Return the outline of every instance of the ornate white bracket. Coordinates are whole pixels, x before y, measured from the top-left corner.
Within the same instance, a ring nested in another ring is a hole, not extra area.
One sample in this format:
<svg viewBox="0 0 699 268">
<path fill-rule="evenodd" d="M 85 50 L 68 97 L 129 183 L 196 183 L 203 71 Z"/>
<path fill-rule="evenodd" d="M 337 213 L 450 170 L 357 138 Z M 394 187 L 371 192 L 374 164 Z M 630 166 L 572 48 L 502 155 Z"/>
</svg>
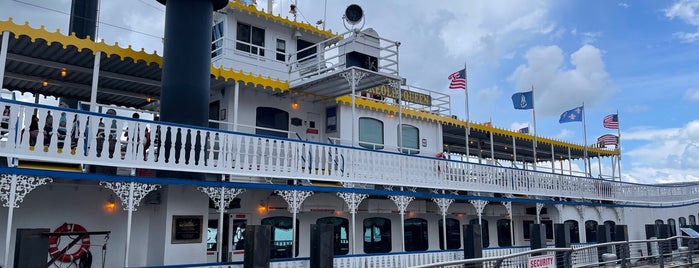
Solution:
<svg viewBox="0 0 699 268">
<path fill-rule="evenodd" d="M 559 223 L 564 223 L 563 211 L 565 206 L 564 204 L 556 204 L 554 205 L 558 212 L 559 218 Z"/>
<path fill-rule="evenodd" d="M 546 204 L 540 203 L 536 203 L 536 211 L 537 223 L 541 224 L 540 219 L 540 213 L 542 209 L 545 205 Z"/>
<path fill-rule="evenodd" d="M 501 204 L 506 208 L 508 215 L 511 221 L 512 219 L 512 202 L 510 201 L 502 201 Z"/>
<path fill-rule="evenodd" d="M 346 79 L 350 85 L 354 84 L 356 86 L 361 80 L 367 76 L 368 76 L 368 73 L 353 69 L 349 72 L 344 72 L 340 74 L 340 76 Z"/>
<path fill-rule="evenodd" d="M 152 191 L 157 189 L 161 186 L 157 184 L 150 184 L 134 182 L 115 182 L 101 181 L 100 185 L 113 191 L 121 200 L 122 205 L 125 210 L 137 211 L 136 207 L 145 196 Z M 129 199 L 130 193 L 133 201 L 131 205 L 129 203 Z"/>
<path fill-rule="evenodd" d="M 389 198 L 390 199 L 395 203 L 399 210 L 400 215 L 404 215 L 405 212 L 408 206 L 414 199 L 415 198 L 411 196 L 397 195 L 390 195 Z"/>
<path fill-rule="evenodd" d="M 469 200 L 469 201 L 474 207 L 478 216 L 481 217 L 484 209 L 485 207 L 489 202 L 485 200 Z"/>
<path fill-rule="evenodd" d="M 436 203 L 438 206 L 440 210 L 442 216 L 446 216 L 449 206 L 455 201 L 454 199 L 444 198 L 432 198 L 432 201 Z"/>
<path fill-rule="evenodd" d="M 603 223 L 604 220 L 602 214 L 603 216 L 603 209 L 605 209 L 601 206 L 595 206 L 595 208 L 598 213 L 599 218 L 599 222 L 600 224 Z"/>
<path fill-rule="evenodd" d="M 584 217 L 584 212 L 585 206 L 579 205 L 575 206 L 575 208 L 576 208 L 579 215 L 581 221 L 584 223 L 585 218 Z"/>
<path fill-rule="evenodd" d="M 37 187 L 54 181 L 50 178 L 46 177 L 41 178 L 23 175 L 7 174 L 0 174 L 0 198 L 3 202 L 3 207 L 19 208 L 19 205 L 27 194 Z M 15 198 L 11 198 L 12 195 Z"/>
<path fill-rule="evenodd" d="M 351 214 L 355 214 L 358 208 L 362 201 L 368 197 L 368 194 L 351 193 L 343 192 L 338 192 L 337 195 L 344 200 L 347 204 Z"/>
<path fill-rule="evenodd" d="M 232 200 L 238 195 L 244 192 L 244 189 L 231 188 L 219 187 L 205 187 L 201 186 L 196 188 L 204 193 L 213 201 L 214 205 L 219 213 L 221 210 L 225 211 L 225 209 Z M 220 204 L 221 200 L 223 200 L 224 207 L 221 209 Z"/>
<path fill-rule="evenodd" d="M 290 213 L 294 214 L 299 212 L 301 205 L 308 196 L 314 195 L 312 191 L 288 190 L 276 190 L 275 192 L 281 196 L 289 205 L 288 209 Z"/>
<path fill-rule="evenodd" d="M 614 207 L 614 211 L 615 211 L 617 217 L 617 221 L 618 223 L 622 223 L 623 217 L 623 213 L 624 211 L 622 207 Z"/>
</svg>

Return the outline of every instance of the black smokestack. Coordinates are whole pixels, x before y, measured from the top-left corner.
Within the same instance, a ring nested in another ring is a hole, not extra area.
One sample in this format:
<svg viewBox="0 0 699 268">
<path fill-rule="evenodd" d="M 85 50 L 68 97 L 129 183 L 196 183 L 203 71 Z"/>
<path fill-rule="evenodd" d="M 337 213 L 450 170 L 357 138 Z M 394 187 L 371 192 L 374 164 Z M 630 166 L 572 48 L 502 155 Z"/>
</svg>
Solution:
<svg viewBox="0 0 699 268">
<path fill-rule="evenodd" d="M 73 0 L 72 2 L 70 20 L 69 31 L 75 33 L 78 38 L 85 39 L 88 35 L 94 42 L 96 33 L 98 0 Z"/>
</svg>

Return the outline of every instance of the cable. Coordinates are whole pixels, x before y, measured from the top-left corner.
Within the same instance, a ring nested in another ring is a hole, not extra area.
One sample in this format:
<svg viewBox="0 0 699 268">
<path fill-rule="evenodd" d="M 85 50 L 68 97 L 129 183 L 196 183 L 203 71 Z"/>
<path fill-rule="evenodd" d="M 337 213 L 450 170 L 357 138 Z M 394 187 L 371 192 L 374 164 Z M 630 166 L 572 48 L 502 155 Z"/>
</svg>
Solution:
<svg viewBox="0 0 699 268">
<path fill-rule="evenodd" d="M 99 24 L 103 24 L 109 26 L 120 29 L 136 33 L 151 37 L 156 38 L 160 40 L 164 37 L 163 36 L 159 36 L 139 31 L 109 23 L 103 22 L 99 22 Z M 13 1 L 34 7 L 47 10 L 66 15 L 70 16 L 70 13 L 50 8 L 41 6 L 23 1 L 21 0 L 13 0 Z M 95 21 L 96 22 L 95 20 L 80 16 L 76 16 L 74 17 L 80 18 L 91 21 Z"/>
</svg>

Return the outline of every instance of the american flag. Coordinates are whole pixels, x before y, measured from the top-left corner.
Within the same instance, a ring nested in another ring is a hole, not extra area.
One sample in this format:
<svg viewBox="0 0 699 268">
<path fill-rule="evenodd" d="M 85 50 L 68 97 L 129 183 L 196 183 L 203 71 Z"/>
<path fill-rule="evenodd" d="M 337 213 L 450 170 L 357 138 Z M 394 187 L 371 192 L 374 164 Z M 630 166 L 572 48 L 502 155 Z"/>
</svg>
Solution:
<svg viewBox="0 0 699 268">
<path fill-rule="evenodd" d="M 611 114 L 606 116 L 605 116 L 603 120 L 603 125 L 605 128 L 614 129 L 619 129 L 618 114 Z"/>
<path fill-rule="evenodd" d="M 448 78 L 451 82 L 449 86 L 450 89 L 466 89 L 467 87 L 466 75 L 466 71 L 467 70 L 463 69 L 458 71 L 451 74 Z"/>
<path fill-rule="evenodd" d="M 618 145 L 619 141 L 617 136 L 612 134 L 606 134 L 601 136 L 597 139 L 598 145 L 602 146 L 611 145 Z"/>
</svg>

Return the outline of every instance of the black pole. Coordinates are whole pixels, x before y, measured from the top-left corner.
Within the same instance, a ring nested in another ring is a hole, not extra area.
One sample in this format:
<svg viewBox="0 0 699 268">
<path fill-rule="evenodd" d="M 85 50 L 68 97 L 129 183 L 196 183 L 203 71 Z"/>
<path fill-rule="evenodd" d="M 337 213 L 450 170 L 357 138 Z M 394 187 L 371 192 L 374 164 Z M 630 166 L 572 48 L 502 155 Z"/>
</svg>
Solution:
<svg viewBox="0 0 699 268">
<path fill-rule="evenodd" d="M 211 43 L 211 31 L 213 16 L 213 11 L 223 8 L 229 2 L 226 0 L 157 0 L 166 6 L 165 28 L 162 73 L 161 102 L 161 121 L 198 126 L 206 126 L 208 121 L 209 91 L 210 87 Z"/>
</svg>

